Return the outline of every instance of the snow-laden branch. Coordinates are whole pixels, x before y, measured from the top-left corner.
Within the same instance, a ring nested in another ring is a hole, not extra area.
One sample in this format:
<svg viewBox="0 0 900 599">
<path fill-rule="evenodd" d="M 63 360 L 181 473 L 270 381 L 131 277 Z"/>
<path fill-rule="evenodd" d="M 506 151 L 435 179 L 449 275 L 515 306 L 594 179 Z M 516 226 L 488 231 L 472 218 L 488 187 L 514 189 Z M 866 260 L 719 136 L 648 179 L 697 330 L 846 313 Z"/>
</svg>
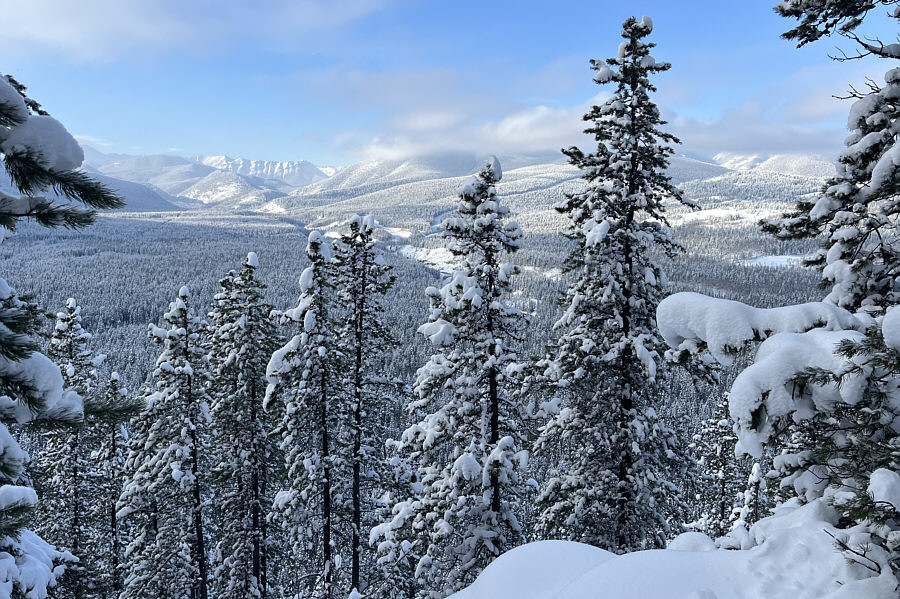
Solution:
<svg viewBox="0 0 900 599">
<path fill-rule="evenodd" d="M 663 338 L 672 349 L 667 354 L 670 359 L 679 360 L 686 354 L 709 354 L 721 364 L 730 364 L 738 351 L 755 341 L 762 341 L 755 355 L 754 363 L 739 374 L 733 383 L 729 397 L 729 411 L 743 450 L 755 456 L 759 455 L 779 419 L 795 413 L 798 418 L 808 417 L 815 410 L 830 409 L 836 402 L 855 403 L 861 395 L 866 381 L 848 376 L 841 386 L 808 384 L 801 388 L 795 381 L 808 368 L 822 368 L 829 371 L 847 370 L 846 360 L 836 355 L 837 346 L 844 340 L 860 341 L 868 321 L 834 305 L 820 302 L 766 309 L 755 308 L 739 302 L 709 297 L 698 293 L 678 293 L 664 299 L 657 308 L 657 322 Z"/>
<path fill-rule="evenodd" d="M 707 350 L 720 364 L 729 365 L 737 352 L 753 341 L 761 341 L 778 333 L 801 333 L 818 328 L 833 331 L 852 330 L 862 332 L 868 323 L 840 307 L 822 302 L 817 302 L 766 309 L 756 308 L 736 301 L 714 298 L 698 293 L 684 292 L 674 294 L 661 301 L 657 309 L 657 323 L 664 340 L 677 354 L 687 351 L 695 355 Z"/>
</svg>

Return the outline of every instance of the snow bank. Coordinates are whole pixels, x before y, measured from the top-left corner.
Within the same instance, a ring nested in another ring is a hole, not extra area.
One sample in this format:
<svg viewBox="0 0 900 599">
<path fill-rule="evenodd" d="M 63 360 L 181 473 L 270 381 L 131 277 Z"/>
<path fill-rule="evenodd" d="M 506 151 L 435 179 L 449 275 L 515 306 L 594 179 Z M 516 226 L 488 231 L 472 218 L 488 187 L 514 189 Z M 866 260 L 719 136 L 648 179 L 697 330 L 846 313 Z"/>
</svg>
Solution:
<svg viewBox="0 0 900 599">
<path fill-rule="evenodd" d="M 741 551 L 712 549 L 712 541 L 697 532 L 677 538 L 667 550 L 643 551 L 617 556 L 597 548 L 573 542 L 547 541 L 528 544 L 512 550 L 496 559 L 470 587 L 452 596 L 456 599 L 495 599 L 499 597 L 524 599 L 780 599 L 896 599 L 895 580 L 888 567 L 880 577 L 861 566 L 848 563 L 836 549 L 829 534 L 840 535 L 834 526 L 839 515 L 821 499 L 801 507 L 787 505 L 749 530 L 755 547 Z"/>
</svg>

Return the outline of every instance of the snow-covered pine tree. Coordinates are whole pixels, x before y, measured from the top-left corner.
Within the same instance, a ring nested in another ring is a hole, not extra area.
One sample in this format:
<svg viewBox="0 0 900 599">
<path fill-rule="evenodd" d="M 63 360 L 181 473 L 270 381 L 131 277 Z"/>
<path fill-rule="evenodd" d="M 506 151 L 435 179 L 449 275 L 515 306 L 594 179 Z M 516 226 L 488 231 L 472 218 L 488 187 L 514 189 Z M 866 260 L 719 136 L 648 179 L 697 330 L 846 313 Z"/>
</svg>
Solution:
<svg viewBox="0 0 900 599">
<path fill-rule="evenodd" d="M 206 448 L 209 419 L 208 373 L 203 338 L 206 326 L 190 305 L 190 291 L 183 286 L 163 317 L 168 329 L 149 324 L 149 336 L 164 346 L 153 373 L 155 388 L 146 398 L 146 408 L 134 421 L 126 467 L 128 478 L 118 502 L 119 516 L 126 521 L 134 535 L 125 552 L 126 563 L 122 599 L 158 599 L 165 597 L 184 599 L 208 599 L 208 558 L 204 528 L 204 505 L 207 485 Z"/>
<path fill-rule="evenodd" d="M 417 373 L 416 396 L 407 408 L 413 414 L 424 414 L 420 422 L 408 428 L 401 436 L 402 446 L 417 466 L 422 488 L 419 496 L 395 506 L 392 521 L 379 529 L 401 543 L 407 540 L 395 530 L 410 526 L 418 548 L 398 551 L 391 543 L 380 543 L 381 549 L 402 557 L 412 551 L 420 555 L 415 574 L 424 587 L 420 593 L 427 597 L 443 597 L 468 585 L 495 557 L 525 540 L 519 517 L 520 503 L 527 490 L 521 473 L 527 464 L 527 452 L 523 450 L 523 411 L 511 382 L 518 368 L 516 349 L 526 316 L 508 302 L 513 278 L 519 269 L 503 259 L 518 249 L 522 233 L 517 223 L 508 219 L 509 209 L 500 203 L 495 186 L 501 177 L 500 164 L 494 157 L 478 174 L 460 187 L 457 211 L 441 222 L 451 252 L 459 262 L 449 280 L 441 289 L 430 287 L 425 291 L 431 304 L 428 321 L 418 329 L 438 350 Z"/>
<path fill-rule="evenodd" d="M 79 558 L 80 563 L 69 568 L 53 594 L 62 598 L 83 599 L 87 582 L 92 578 L 93 555 L 86 552 L 85 537 L 93 523 L 88 521 L 88 505 L 91 500 L 94 464 L 90 457 L 93 440 L 83 422 L 71 427 L 61 427 L 45 432 L 45 447 L 39 452 L 36 462 L 36 474 L 37 486 L 43 498 L 38 510 L 36 532 L 43 538 L 59 548 L 67 550 Z M 65 388 L 73 391 L 82 397 L 86 416 L 97 392 L 97 376 L 93 354 L 87 346 L 92 336 L 83 329 L 81 322 L 81 308 L 72 297 L 66 301 L 65 311 L 59 312 L 47 351 L 47 356 L 59 366 Z"/>
<path fill-rule="evenodd" d="M 40 328 L 41 314 L 35 305 L 18 295 L 4 280 L 0 279 L 0 388 L 4 406 L 0 410 L 0 572 L 0 586 L 15 595 L 43 598 L 56 577 L 49 564 L 63 556 L 25 527 L 31 519 L 37 498 L 33 490 L 24 486 L 26 456 L 10 433 L 9 426 L 27 423 L 54 425 L 78 423 L 82 416 L 81 399 L 73 392 L 64 389 L 60 369 L 39 352 L 34 337 Z M 83 152 L 72 136 L 36 102 L 25 94 L 25 87 L 9 76 L 0 76 L 0 152 L 4 168 L 19 195 L 0 191 L 0 223 L 3 238 L 14 230 L 19 219 L 32 218 L 44 226 L 83 227 L 93 222 L 93 208 L 108 209 L 121 207 L 124 202 L 107 188 L 77 169 L 83 161 Z M 50 189 L 74 202 L 56 203 L 42 196 Z"/>
<path fill-rule="evenodd" d="M 125 426 L 130 419 L 138 415 L 143 407 L 143 403 L 140 399 L 129 395 L 117 372 L 111 372 L 104 396 L 94 399 L 86 408 L 86 425 L 87 437 L 92 440 L 93 449 L 90 455 L 93 465 L 90 484 L 90 496 L 87 508 L 91 528 L 85 532 L 87 550 L 82 560 L 87 570 L 88 581 L 85 591 L 85 597 L 101 599 L 117 598 L 122 590 L 123 554 L 126 536 L 117 516 L 116 504 L 125 482 L 125 465 L 127 437 Z"/>
<path fill-rule="evenodd" d="M 334 271 L 330 246 L 318 230 L 309 233 L 306 253 L 311 263 L 300 276 L 301 293 L 297 307 L 283 312 L 282 321 L 299 323 L 301 330 L 285 345 L 273 353 L 266 370 L 268 384 L 265 397 L 266 408 L 277 401 L 281 418 L 278 427 L 282 437 L 280 448 L 284 454 L 288 487 L 276 493 L 274 504 L 275 516 L 287 532 L 294 559 L 300 561 L 305 557 L 310 574 L 299 581 L 295 594 L 302 593 L 304 597 L 332 597 L 338 584 L 338 563 L 342 561 L 336 536 L 335 496 L 345 492 L 336 485 L 345 466 L 339 442 L 338 425 L 342 420 L 338 369 L 341 353 L 336 342 L 336 327 L 331 314 Z"/>
<path fill-rule="evenodd" d="M 836 33 L 854 42 L 859 46 L 858 54 L 851 56 L 844 54 L 838 60 L 852 59 L 870 55 L 886 58 L 900 58 L 900 49 L 895 45 L 885 44 L 880 40 L 869 35 L 860 36 L 856 31 L 863 23 L 866 16 L 880 6 L 886 8 L 897 5 L 897 0 L 782 0 L 775 5 L 774 10 L 781 16 L 799 21 L 798 25 L 783 34 L 783 38 L 796 41 L 799 47 Z M 890 18 L 900 21 L 900 10 L 895 9 L 885 14 Z"/>
<path fill-rule="evenodd" d="M 900 123 L 900 70 L 896 65 L 884 75 L 884 86 L 870 80 L 866 91 L 851 90 L 849 97 L 855 98 L 848 120 L 849 135 L 845 141 L 846 148 L 838 157 L 836 175 L 827 180 L 818 199 L 800 201 L 795 210 L 779 219 L 763 220 L 763 229 L 783 239 L 824 237 L 825 243 L 804 262 L 820 270 L 822 286 L 830 291 L 824 300 L 854 311 L 862 309 L 873 314 L 883 313 L 885 308 L 900 302 L 900 247 L 893 241 L 900 233 L 900 144 L 895 133 Z M 836 32 L 858 45 L 859 54 L 850 58 L 871 55 L 896 61 L 900 56 L 897 44 L 886 44 L 867 36 L 860 37 L 855 31 L 862 23 L 865 16 L 878 5 L 894 5 L 896 0 L 875 0 L 864 2 L 841 0 L 790 0 L 777 4 L 776 11 L 783 16 L 799 19 L 801 24 L 783 35 L 789 39 L 796 40 L 800 46 Z M 900 21 L 900 10 L 895 10 L 888 16 Z"/>
<path fill-rule="evenodd" d="M 375 548 L 377 555 L 376 563 L 370 572 L 374 582 L 366 591 L 373 597 L 393 597 L 414 598 L 420 586 L 415 575 L 417 565 L 422 556 L 419 552 L 427 547 L 416 547 L 416 532 L 409 524 L 409 519 L 414 514 L 413 506 L 417 506 L 423 490 L 418 471 L 410 462 L 408 456 L 402 454 L 403 443 L 389 439 L 387 464 L 381 470 L 381 484 L 382 494 L 378 503 L 379 523 L 370 530 L 369 544 Z"/>
<path fill-rule="evenodd" d="M 803 385 L 859 385 L 860 379 L 866 382 L 858 402 L 850 404 L 838 403 L 827 419 L 822 418 L 819 440 L 808 453 L 804 472 L 814 472 L 816 485 L 811 485 L 820 497 L 826 485 L 844 492 L 835 494 L 832 502 L 850 521 L 868 526 L 872 543 L 888 554 L 890 565 L 900 584 L 900 402 L 897 398 L 897 389 L 900 384 L 900 308 L 895 307 L 883 318 L 882 326 L 870 326 L 864 338 L 841 341 L 836 353 L 847 360 L 842 369 L 811 368 L 798 379 Z M 849 559 L 866 563 L 856 546 L 847 539 L 836 539 L 839 547 Z"/>
<path fill-rule="evenodd" d="M 829 532 L 851 565 L 847 581 L 870 579 L 872 589 L 900 589 L 897 569 L 900 534 L 895 528 L 894 512 L 900 501 L 900 479 L 896 450 L 900 443 L 900 406 L 896 391 L 900 386 L 897 352 L 900 347 L 900 312 L 895 307 L 878 319 L 851 313 L 830 303 L 820 302 L 766 309 L 754 308 L 738 302 L 707 297 L 696 293 L 678 293 L 661 301 L 657 314 L 661 333 L 675 352 L 706 353 L 725 365 L 749 344 L 762 339 L 753 363 L 738 373 L 729 393 L 729 412 L 734 422 L 740 449 L 758 458 L 790 423 L 801 423 L 818 417 L 817 447 L 804 453 L 790 484 L 797 497 L 786 501 L 775 517 L 790 513 L 801 519 L 813 513 L 836 529 Z M 759 535 L 747 534 L 747 526 L 736 526 L 730 535 L 734 547 L 750 548 L 762 541 Z M 748 508 L 754 508 L 756 490 L 763 491 L 758 468 L 751 478 Z M 868 504 L 885 507 L 886 513 L 856 514 L 855 507 Z"/>
<path fill-rule="evenodd" d="M 384 403 L 391 398 L 376 386 L 380 381 L 383 385 L 386 376 L 378 371 L 379 361 L 390 348 L 391 336 L 381 320 L 384 298 L 395 280 L 380 253 L 376 250 L 374 237 L 375 221 L 373 216 L 354 215 L 348 220 L 349 231 L 342 234 L 335 256 L 337 299 L 344 308 L 343 321 L 338 332 L 338 341 L 347 358 L 342 388 L 349 391 L 349 418 L 340 429 L 345 439 L 342 444 L 349 448 L 348 461 L 353 474 L 350 489 L 351 500 L 350 541 L 351 566 L 350 589 L 363 592 L 361 574 L 364 527 L 373 525 L 373 481 L 375 469 L 375 446 L 384 435 L 374 417 L 385 409 Z"/>
<path fill-rule="evenodd" d="M 567 234 L 577 245 L 566 261 L 566 269 L 575 277 L 566 294 L 567 308 L 556 326 L 565 331 L 550 349 L 550 357 L 542 363 L 545 379 L 557 388 L 564 404 L 542 428 L 536 444 L 537 454 L 560 451 L 565 457 L 544 484 L 538 500 L 539 518 L 536 526 L 543 537 L 574 540 L 621 552 L 662 546 L 681 505 L 679 490 L 671 481 L 671 468 L 679 468 L 678 447 L 674 432 L 659 421 L 654 406 L 661 393 L 663 347 L 653 316 L 666 279 L 652 253 L 674 256 L 681 248 L 668 234 L 664 214 L 666 199 L 690 206 L 667 176 L 666 169 L 676 137 L 659 129 L 664 123 L 649 94 L 655 90 L 648 77 L 671 68 L 669 63 L 656 62 L 649 52 L 656 45 L 645 41 L 653 26 L 647 17 L 625 21 L 617 57 L 592 63 L 597 84 L 615 83 L 614 96 L 583 116 L 598 144 L 595 153 L 587 154 L 574 147 L 564 151 L 573 165 L 583 170 L 584 190 L 570 195 L 557 209 L 572 220 Z"/>
<path fill-rule="evenodd" d="M 265 285 L 257 279 L 258 257 L 251 251 L 238 271 L 231 271 L 222 279 L 210 313 L 209 354 L 211 376 L 212 416 L 210 459 L 218 538 L 214 554 L 214 580 L 216 597 L 223 599 L 266 598 L 269 594 L 268 528 L 267 523 L 272 501 L 267 492 L 273 479 L 272 470 L 278 467 L 275 443 L 268 437 L 273 425 L 271 416 L 262 407 L 266 386 L 265 371 L 269 359 L 280 344 L 275 324 L 270 318 L 272 307 L 264 301 Z"/>
<path fill-rule="evenodd" d="M 740 469 L 735 453 L 737 438 L 732 431 L 733 425 L 728 416 L 728 404 L 727 395 L 717 402 L 712 417 L 704 421 L 700 431 L 695 437 L 693 445 L 698 457 L 704 480 L 698 487 L 703 510 L 702 519 L 705 523 L 703 532 L 715 539 L 727 533 L 732 527 L 733 511 L 743 490 L 745 472 Z"/>
</svg>

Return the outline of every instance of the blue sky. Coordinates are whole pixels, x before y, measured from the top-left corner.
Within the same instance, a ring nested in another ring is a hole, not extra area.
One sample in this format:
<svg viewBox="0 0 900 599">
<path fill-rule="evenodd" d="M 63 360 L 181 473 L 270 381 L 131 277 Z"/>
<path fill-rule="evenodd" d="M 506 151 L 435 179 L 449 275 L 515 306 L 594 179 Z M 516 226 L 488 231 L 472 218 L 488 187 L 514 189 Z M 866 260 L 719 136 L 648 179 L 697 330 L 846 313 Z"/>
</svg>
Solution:
<svg viewBox="0 0 900 599">
<path fill-rule="evenodd" d="M 591 81 L 588 59 L 612 56 L 618 47 L 621 22 L 630 15 L 650 15 L 654 21 L 655 58 L 673 63 L 672 71 L 657 77 L 657 101 L 686 149 L 704 154 L 800 152 L 833 155 L 839 149 L 849 104 L 830 97 L 871 76 L 879 78 L 887 67 L 870 61 L 835 62 L 828 59 L 840 40 L 827 40 L 799 49 L 778 37 L 791 24 L 773 13 L 769 2 L 673 1 L 444 2 L 435 0 L 152 0 L 0 0 L 8 27 L 0 40 L 1 68 L 25 82 L 31 94 L 83 141 L 105 152 L 215 154 L 279 160 L 307 159 L 319 165 L 346 164 L 367 158 L 446 150 L 469 150 L 498 153 L 556 151 L 563 146 L 585 143 L 580 116 L 604 91 Z"/>
</svg>

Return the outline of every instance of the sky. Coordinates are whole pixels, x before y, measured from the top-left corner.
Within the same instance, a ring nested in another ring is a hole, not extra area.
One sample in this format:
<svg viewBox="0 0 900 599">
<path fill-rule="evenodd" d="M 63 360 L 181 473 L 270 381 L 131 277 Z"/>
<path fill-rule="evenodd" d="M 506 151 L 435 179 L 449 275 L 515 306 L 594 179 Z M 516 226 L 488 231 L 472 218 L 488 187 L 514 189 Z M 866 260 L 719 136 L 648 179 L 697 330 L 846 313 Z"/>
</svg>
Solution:
<svg viewBox="0 0 900 599">
<path fill-rule="evenodd" d="M 497 154 L 554 152 L 571 145 L 589 146 L 580 115 L 609 94 L 609 87 L 594 84 L 588 60 L 616 55 L 622 23 L 629 16 L 649 15 L 654 22 L 655 59 L 672 63 L 672 70 L 656 77 L 656 101 L 685 150 L 702 155 L 800 153 L 834 157 L 841 147 L 850 102 L 831 97 L 864 85 L 866 76 L 880 80 L 888 67 L 873 60 L 837 62 L 828 57 L 851 46 L 842 39 L 828 39 L 800 48 L 778 36 L 792 25 L 772 11 L 773 2 L 556 0 L 548 1 L 331 0 L 0 0 L 0 11 L 8 25 L 0 39 L 0 69 L 17 77 L 40 103 L 84 143 L 106 153 L 216 155 L 272 160 L 307 160 L 322 166 L 443 151 L 471 151 Z"/>
</svg>

